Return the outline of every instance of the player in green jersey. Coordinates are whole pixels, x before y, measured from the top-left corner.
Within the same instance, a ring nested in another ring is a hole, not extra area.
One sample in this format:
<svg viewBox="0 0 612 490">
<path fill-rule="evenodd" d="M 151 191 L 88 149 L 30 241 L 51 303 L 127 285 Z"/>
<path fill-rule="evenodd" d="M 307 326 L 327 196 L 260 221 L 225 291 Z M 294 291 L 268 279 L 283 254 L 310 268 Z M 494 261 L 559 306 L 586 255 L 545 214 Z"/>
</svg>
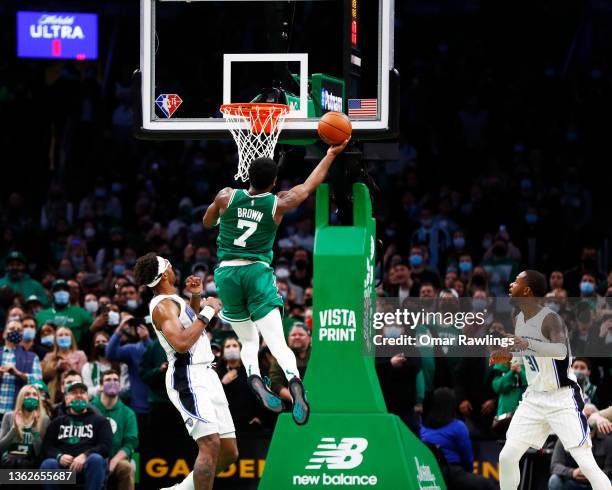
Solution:
<svg viewBox="0 0 612 490">
<path fill-rule="evenodd" d="M 214 201 L 207 209 L 203 219 L 205 225 L 209 227 L 219 224 L 219 232 L 217 241 L 219 265 L 215 272 L 215 282 L 218 294 L 223 304 L 222 318 L 230 323 L 242 343 L 241 358 L 247 372 L 249 386 L 266 408 L 276 412 L 282 411 L 282 401 L 262 380 L 258 363 L 259 337 L 260 333 L 287 377 L 289 390 L 293 399 L 292 415 L 297 424 L 302 425 L 308 421 L 309 411 L 304 388 L 299 376 L 295 356 L 287 345 L 283 330 L 281 312 L 283 301 L 276 288 L 274 272 L 271 266 L 276 231 L 285 213 L 298 207 L 326 178 L 328 171 L 336 156 L 343 151 L 348 140 L 339 145 L 330 147 L 326 155 L 303 183 L 276 195 L 271 192 L 276 184 L 278 166 L 272 159 L 260 158 L 253 161 L 249 169 L 249 190 L 224 188 L 217 195 Z"/>
</svg>

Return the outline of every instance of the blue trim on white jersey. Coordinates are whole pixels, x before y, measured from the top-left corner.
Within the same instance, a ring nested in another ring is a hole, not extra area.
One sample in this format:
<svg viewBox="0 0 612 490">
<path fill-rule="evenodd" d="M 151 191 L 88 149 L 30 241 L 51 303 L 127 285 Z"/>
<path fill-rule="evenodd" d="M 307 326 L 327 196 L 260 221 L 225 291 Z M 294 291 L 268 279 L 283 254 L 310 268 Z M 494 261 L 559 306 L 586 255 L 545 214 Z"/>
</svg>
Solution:
<svg viewBox="0 0 612 490">
<path fill-rule="evenodd" d="M 184 362 L 187 360 L 184 354 L 175 353 L 175 360 L 173 368 L 172 381 L 172 387 L 178 394 L 179 402 L 184 411 L 196 419 L 206 423 L 210 422 L 201 417 L 197 408 L 197 399 L 190 383 L 189 368 L 190 363 Z M 189 353 L 189 361 L 191 361 L 191 353 Z"/>
<path fill-rule="evenodd" d="M 590 434 L 586 417 L 583 412 L 584 406 L 584 401 L 582 398 L 580 388 L 577 383 L 572 383 L 572 396 L 575 406 L 581 427 L 583 438 L 577 447 L 581 447 L 586 441 Z"/>
<path fill-rule="evenodd" d="M 560 382 L 559 375 L 556 364 L 553 358 L 553 366 L 555 374 L 557 386 L 557 388 L 560 388 L 561 386 Z"/>
<path fill-rule="evenodd" d="M 555 373 L 557 376 L 557 382 L 559 387 L 573 387 L 573 381 L 568 377 L 569 361 L 569 353 L 564 359 L 560 360 L 556 359 L 552 359 L 555 369 Z"/>
<path fill-rule="evenodd" d="M 192 386 L 190 377 L 190 373 L 189 366 L 192 365 L 192 354 L 193 353 L 189 352 L 189 363 L 186 367 L 188 385 L 189 389 L 193 396 L 194 400 L 194 405 L 196 414 L 200 417 L 202 417 L 201 416 L 198 410 L 198 404 L 196 395 L 195 391 Z"/>
</svg>

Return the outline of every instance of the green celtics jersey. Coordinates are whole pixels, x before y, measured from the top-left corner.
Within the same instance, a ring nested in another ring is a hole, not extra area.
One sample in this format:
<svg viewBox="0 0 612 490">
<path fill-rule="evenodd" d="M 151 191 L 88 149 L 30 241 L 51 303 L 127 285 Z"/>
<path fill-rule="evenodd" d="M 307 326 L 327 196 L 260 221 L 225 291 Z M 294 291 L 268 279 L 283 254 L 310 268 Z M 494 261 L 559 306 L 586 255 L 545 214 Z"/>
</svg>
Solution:
<svg viewBox="0 0 612 490">
<path fill-rule="evenodd" d="M 251 196 L 245 189 L 233 189 L 227 209 L 220 218 L 219 233 L 217 240 L 217 256 L 220 261 L 238 259 L 244 259 L 254 261 L 262 261 L 268 264 L 272 263 L 273 253 L 273 246 L 278 226 L 273 219 L 277 204 L 277 198 L 274 194 L 266 193 Z"/>
</svg>

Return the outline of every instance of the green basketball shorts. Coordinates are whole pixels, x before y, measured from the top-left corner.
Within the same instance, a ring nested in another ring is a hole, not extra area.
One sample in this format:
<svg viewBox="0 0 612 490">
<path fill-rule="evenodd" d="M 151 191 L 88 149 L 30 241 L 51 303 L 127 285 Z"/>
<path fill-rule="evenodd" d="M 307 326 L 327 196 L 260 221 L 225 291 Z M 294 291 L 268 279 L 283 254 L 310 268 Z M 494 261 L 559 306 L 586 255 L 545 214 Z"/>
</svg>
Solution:
<svg viewBox="0 0 612 490">
<path fill-rule="evenodd" d="M 223 309 L 219 316 L 226 321 L 245 321 L 250 319 L 256 321 L 262 318 L 275 308 L 281 308 L 281 314 L 283 307 L 283 301 L 276 286 L 274 273 L 271 267 L 263 263 L 254 263 L 246 265 L 218 267 L 213 274 L 218 295 L 223 304 Z"/>
</svg>

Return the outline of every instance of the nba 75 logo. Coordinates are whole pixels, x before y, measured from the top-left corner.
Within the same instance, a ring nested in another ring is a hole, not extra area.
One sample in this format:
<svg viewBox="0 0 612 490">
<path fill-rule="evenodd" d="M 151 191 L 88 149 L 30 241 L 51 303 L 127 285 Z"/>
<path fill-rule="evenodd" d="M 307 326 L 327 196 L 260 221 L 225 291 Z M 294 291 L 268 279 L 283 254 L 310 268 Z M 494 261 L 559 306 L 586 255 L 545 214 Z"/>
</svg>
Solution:
<svg viewBox="0 0 612 490">
<path fill-rule="evenodd" d="M 342 438 L 337 445 L 334 438 L 327 438 L 323 437 L 310 459 L 306 469 L 320 469 L 324 462 L 328 469 L 353 469 L 360 465 L 363 460 L 363 452 L 368 448 L 368 441 L 364 438 Z"/>
<path fill-rule="evenodd" d="M 174 113 L 182 103 L 182 99 L 176 94 L 160 94 L 156 99 L 156 104 L 167 118 L 171 118 Z"/>
</svg>

